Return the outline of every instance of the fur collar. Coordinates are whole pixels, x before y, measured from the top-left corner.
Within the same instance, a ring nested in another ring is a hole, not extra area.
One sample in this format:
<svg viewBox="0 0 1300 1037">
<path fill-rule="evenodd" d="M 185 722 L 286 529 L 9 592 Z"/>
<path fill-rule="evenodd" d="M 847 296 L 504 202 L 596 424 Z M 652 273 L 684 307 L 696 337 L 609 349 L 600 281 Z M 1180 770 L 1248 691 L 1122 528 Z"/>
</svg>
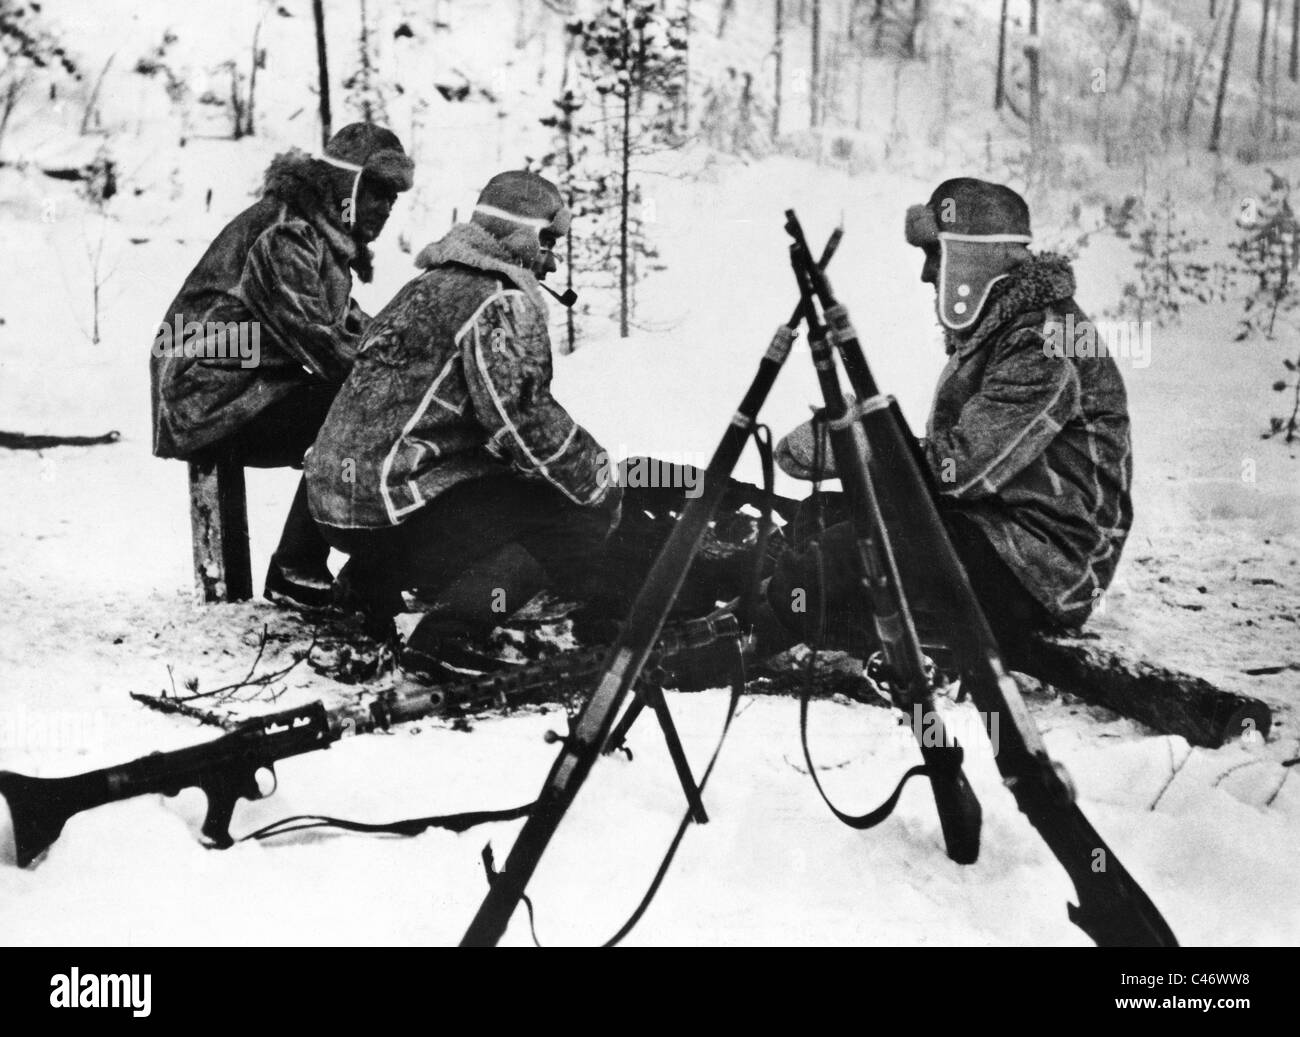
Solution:
<svg viewBox="0 0 1300 1037">
<path fill-rule="evenodd" d="M 1054 302 L 1072 297 L 1076 286 L 1073 270 L 1067 257 L 1052 253 L 1042 253 L 1014 267 L 1003 280 L 997 283 L 980 319 L 970 331 L 961 334 L 945 330 L 945 343 L 949 354 L 959 351 L 964 355 L 975 351 L 1009 322 L 1022 315 L 1044 309 Z"/>
<path fill-rule="evenodd" d="M 425 271 L 445 264 L 458 264 L 479 270 L 502 275 L 524 292 L 545 314 L 547 310 L 538 282 L 532 272 L 521 265 L 509 248 L 483 228 L 473 223 L 455 224 L 442 239 L 426 246 L 417 256 L 414 264 Z"/>
<path fill-rule="evenodd" d="M 353 174 L 346 170 L 337 170 L 297 149 L 292 149 L 272 159 L 265 175 L 264 194 L 282 202 L 299 217 L 311 224 L 325 239 L 331 249 L 343 263 L 352 268 L 363 283 L 369 283 L 373 275 L 373 256 L 370 249 L 359 244 L 342 221 L 342 200 L 351 196 Z"/>
</svg>

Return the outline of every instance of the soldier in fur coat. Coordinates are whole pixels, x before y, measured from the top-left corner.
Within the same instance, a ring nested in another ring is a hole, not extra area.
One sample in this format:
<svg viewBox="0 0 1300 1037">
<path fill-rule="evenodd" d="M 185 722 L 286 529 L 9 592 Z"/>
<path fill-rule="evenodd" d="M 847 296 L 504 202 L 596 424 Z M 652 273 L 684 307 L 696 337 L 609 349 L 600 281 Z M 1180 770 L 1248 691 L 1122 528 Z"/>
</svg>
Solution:
<svg viewBox="0 0 1300 1037">
<path fill-rule="evenodd" d="M 312 512 L 330 543 L 351 555 L 343 583 L 361 609 L 380 619 L 401 610 L 401 590 L 414 590 L 437 603 L 409 640 L 410 648 L 435 656 L 444 635 L 489 627 L 543 586 L 581 596 L 592 563 L 617 517 L 621 491 L 612 478 L 608 455 L 551 394 L 551 350 L 540 280 L 557 267 L 552 250 L 569 230 L 570 215 L 554 184 L 523 171 L 499 174 L 483 189 L 471 218 L 418 254 L 420 271 L 377 316 L 361 339 L 355 363 L 321 430 L 305 468 Z"/>
<path fill-rule="evenodd" d="M 934 285 L 949 358 L 936 390 L 923 450 L 939 491 L 940 513 L 993 628 L 1007 651 L 1026 630 L 1080 626 L 1087 618 L 1112 579 L 1132 521 L 1130 432 L 1125 390 L 1116 361 L 1105 352 L 1053 349 L 1061 328 L 1086 328 L 1089 322 L 1073 298 L 1076 283 L 1069 262 L 1060 256 L 1030 253 L 1030 215 L 1023 198 L 1007 187 L 964 177 L 941 184 L 927 204 L 912 207 L 907 214 L 907 241 L 925 252 L 922 281 Z M 849 523 L 840 521 L 814 542 L 783 557 L 768 587 L 767 601 L 786 629 L 807 636 L 813 616 L 790 607 L 799 590 L 811 601 L 819 579 L 844 629 L 870 630 L 870 617 L 852 565 L 853 533 Z M 943 611 L 925 577 L 931 566 L 908 545 L 905 516 L 895 516 L 904 586 L 919 613 Z M 811 478 L 813 433 L 808 425 L 785 439 L 777 451 L 783 469 Z"/>
<path fill-rule="evenodd" d="M 364 283 L 371 279 L 370 243 L 380 235 L 399 191 L 411 188 L 413 167 L 396 136 L 384 128 L 358 123 L 343 127 L 330 141 L 319 159 L 294 150 L 275 158 L 268 168 L 262 198 L 235 218 L 216 237 L 167 310 L 151 352 L 153 452 L 158 457 L 192 459 L 217 451 L 251 467 L 299 467 L 350 367 L 370 319 L 350 297 L 354 272 Z M 266 578 L 267 595 L 316 606 L 330 603 L 332 579 L 326 565 L 328 547 L 308 513 L 305 483 L 300 482 Z"/>
</svg>

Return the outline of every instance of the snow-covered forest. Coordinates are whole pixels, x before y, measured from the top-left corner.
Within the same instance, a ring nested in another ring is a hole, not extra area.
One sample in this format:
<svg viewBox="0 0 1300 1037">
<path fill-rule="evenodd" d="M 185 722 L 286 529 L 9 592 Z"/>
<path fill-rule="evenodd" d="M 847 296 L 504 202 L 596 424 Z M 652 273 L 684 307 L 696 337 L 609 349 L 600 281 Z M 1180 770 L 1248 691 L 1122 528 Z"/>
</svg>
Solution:
<svg viewBox="0 0 1300 1037">
<path fill-rule="evenodd" d="M 221 732 L 130 698 L 243 685 L 231 715 L 355 699 L 386 679 L 346 683 L 307 619 L 264 600 L 202 605 L 195 597 L 186 465 L 152 456 L 148 355 L 163 310 L 221 228 L 256 200 L 269 161 L 292 147 L 317 155 L 332 131 L 357 120 L 391 127 L 414 162 L 414 188 L 399 196 L 356 302 L 373 315 L 414 275 L 414 256 L 467 216 L 493 173 L 527 167 L 556 182 L 575 216 L 552 287 L 579 292 L 575 308 L 550 307 L 555 397 L 613 453 L 706 465 L 777 325 L 797 302 L 782 214 L 793 206 L 819 243 L 840 223 L 846 232 L 830 273 L 883 388 L 921 430 L 946 356 L 920 254 L 903 239 L 904 212 L 951 176 L 1007 183 L 1030 203 L 1035 249 L 1072 258 L 1084 311 L 1138 330 L 1119 362 L 1132 412 L 1134 524 L 1116 578 L 1087 626 L 1112 643 L 1270 707 L 1272 730 L 1210 749 L 1030 680 L 1026 699 L 1050 751 L 1071 772 L 1081 807 L 1187 945 L 1274 945 L 1300 942 L 1300 731 L 1300 230 L 1291 191 L 1300 189 L 1300 3 L 1268 0 L 215 0 L 0 0 L 0 718 L 0 771 L 59 777 L 209 740 Z M 964 735 L 967 774 L 984 807 L 983 854 L 964 868 L 946 858 L 932 799 L 914 783 L 888 823 L 864 833 L 840 826 L 817 798 L 801 754 L 795 698 L 745 699 L 706 793 L 711 823 L 692 827 L 656 901 L 626 942 L 648 945 L 1085 945 L 1064 912 L 1071 884 L 1001 783 L 989 742 Z M 174 797 L 147 795 L 78 814 L 35 867 L 0 866 L 0 939 L 9 944 L 455 944 L 484 896 L 483 843 L 503 860 L 520 822 L 402 839 L 315 831 L 214 852 L 199 845 L 205 798 L 191 788 Z M 236 836 L 293 813 L 374 820 L 516 806 L 535 796 L 557 752 L 542 736 L 566 719 L 552 707 L 406 724 L 282 762 L 274 795 L 235 808 Z M 657 729 L 647 721 L 634 732 L 634 755 L 599 762 L 529 886 L 545 945 L 605 940 L 636 905 L 681 817 L 681 790 Z M 814 702 L 809 730 L 828 793 L 853 811 L 876 805 L 918 756 L 899 714 L 838 698 Z M 247 509 L 255 577 L 272 550 L 298 472 L 249 468 Z M 727 706 L 726 690 L 668 693 L 691 763 L 704 768 Z M 801 343 L 762 412 L 776 437 L 806 420 L 821 394 Z M 979 726 L 971 702 L 943 703 L 959 733 Z M 45 444 L 24 437 L 105 437 L 104 443 Z M 778 473 L 777 491 L 802 498 L 809 487 Z M 750 450 L 736 475 L 757 483 L 761 465 Z M 504 942 L 531 942 L 522 911 Z"/>
</svg>

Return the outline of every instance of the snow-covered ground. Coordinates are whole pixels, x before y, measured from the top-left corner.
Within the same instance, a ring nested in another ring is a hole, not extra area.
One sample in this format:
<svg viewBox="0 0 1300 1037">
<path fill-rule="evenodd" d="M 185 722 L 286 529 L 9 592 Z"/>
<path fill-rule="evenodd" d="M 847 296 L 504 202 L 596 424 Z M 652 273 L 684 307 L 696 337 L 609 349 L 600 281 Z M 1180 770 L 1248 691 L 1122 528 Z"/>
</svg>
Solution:
<svg viewBox="0 0 1300 1037">
<path fill-rule="evenodd" d="M 128 177 L 107 221 L 32 168 L 0 168 L 0 427 L 30 432 L 123 433 L 115 445 L 0 454 L 0 768 L 45 776 L 68 774 L 207 739 L 214 730 L 145 711 L 127 697 L 197 677 L 207 688 L 242 676 L 267 625 L 266 668 L 285 664 L 309 639 L 301 623 L 261 602 L 202 609 L 192 603 L 185 466 L 150 456 L 147 345 L 166 303 L 213 233 L 247 202 L 271 153 L 312 139 L 268 68 L 263 135 L 237 143 L 194 136 L 180 149 L 158 86 L 124 74 L 111 80 L 124 108 L 142 113 L 112 146 Z M 1281 349 L 1231 342 L 1234 312 L 1198 310 L 1179 328 L 1155 332 L 1151 365 L 1126 367 L 1135 439 L 1135 524 L 1116 585 L 1094 625 L 1164 662 L 1267 700 L 1276 713 L 1269 741 L 1205 751 L 1070 701 L 1032 700 L 1050 750 L 1070 769 L 1084 810 L 1187 944 L 1294 944 L 1300 937 L 1300 787 L 1288 780 L 1300 751 L 1300 458 L 1281 444 L 1259 440 Z M 785 156 L 745 162 L 691 148 L 646 174 L 666 271 L 646 280 L 639 306 L 648 326 L 625 341 L 597 321 L 579 352 L 556 361 L 556 396 L 612 450 L 705 462 L 774 329 L 794 302 L 780 214 L 792 204 L 817 238 L 842 218 L 848 231 L 832 277 L 863 333 L 877 376 L 919 427 L 944 358 L 917 255 L 902 242 L 902 211 L 933 188 L 932 171 L 848 173 Z M 841 827 L 819 802 L 798 750 L 796 702 L 762 698 L 744 703 L 705 798 L 713 821 L 691 830 L 657 902 L 630 939 L 645 944 L 1084 944 L 1064 915 L 1070 884 L 999 782 L 988 742 L 966 738 L 970 777 L 984 807 L 983 855 L 966 869 L 946 860 L 929 792 L 912 786 L 891 821 L 867 834 Z M 0 868 L 0 938 L 9 943 L 454 943 L 486 890 L 479 852 L 489 838 L 502 860 L 519 823 L 406 839 L 308 834 L 211 853 L 196 843 L 204 800 L 195 792 L 117 804 L 76 817 L 37 868 Z M 476 721 L 470 734 L 431 722 L 389 735 L 365 735 L 281 764 L 276 795 L 235 811 L 235 834 L 296 812 L 375 820 L 518 804 L 534 797 L 556 751 L 541 736 L 564 721 L 555 711 Z M 681 797 L 656 729 L 645 721 L 634 735 L 635 759 L 600 762 L 531 885 L 543 942 L 590 943 L 608 936 L 639 899 L 680 817 Z M 428 116 L 419 197 L 400 200 L 360 303 L 374 312 L 411 273 L 398 235 L 417 247 L 440 234 L 496 165 L 515 166 L 530 143 L 525 120 L 478 136 L 471 117 L 445 107 Z M 846 809 L 875 805 L 917 755 L 909 734 L 884 710 L 826 702 L 815 705 L 811 737 L 826 787 Z M 248 473 L 255 577 L 273 545 L 295 474 Z M 1081 304 L 1096 313 L 1112 301 L 1128 260 L 1123 243 L 1098 236 L 1078 263 Z M 818 393 L 806 352 L 798 349 L 764 413 L 777 436 L 803 419 Z M 670 696 L 694 765 L 703 768 L 725 709 L 724 693 Z M 80 112 L 46 112 L 18 137 L 56 157 Z M 285 704 L 345 691 L 300 665 L 285 677 Z M 162 35 L 129 20 L 131 5 L 106 5 L 122 14 L 102 44 L 104 54 Z M 102 234 L 101 342 L 89 341 L 91 264 Z M 507 941 L 528 941 L 522 913 Z M 459 146 L 437 147 L 437 129 Z M 751 456 L 738 474 L 759 474 Z"/>
</svg>

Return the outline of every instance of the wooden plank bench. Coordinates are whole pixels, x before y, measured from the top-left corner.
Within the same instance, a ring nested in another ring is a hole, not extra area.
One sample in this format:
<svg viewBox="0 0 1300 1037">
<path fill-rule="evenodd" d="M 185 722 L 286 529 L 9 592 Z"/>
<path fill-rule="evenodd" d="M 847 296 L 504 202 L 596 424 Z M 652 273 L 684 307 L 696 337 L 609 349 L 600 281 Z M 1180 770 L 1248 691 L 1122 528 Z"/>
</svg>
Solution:
<svg viewBox="0 0 1300 1037">
<path fill-rule="evenodd" d="M 193 557 L 196 592 L 202 604 L 249 600 L 253 595 L 245 483 L 243 466 L 228 454 L 214 453 L 189 461 L 189 483 Z"/>
</svg>

